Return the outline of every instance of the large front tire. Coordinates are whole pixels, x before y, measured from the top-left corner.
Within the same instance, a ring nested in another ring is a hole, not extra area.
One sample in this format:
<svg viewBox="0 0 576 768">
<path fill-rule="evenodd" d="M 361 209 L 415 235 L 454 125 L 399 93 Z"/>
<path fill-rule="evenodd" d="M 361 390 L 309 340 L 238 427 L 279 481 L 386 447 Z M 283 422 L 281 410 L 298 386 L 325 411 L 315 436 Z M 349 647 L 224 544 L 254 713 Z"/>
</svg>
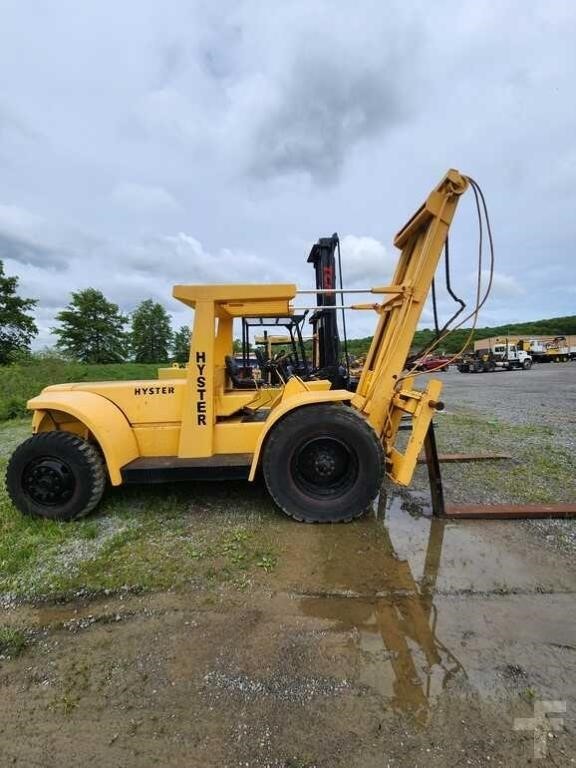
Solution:
<svg viewBox="0 0 576 768">
<path fill-rule="evenodd" d="M 67 432 L 52 431 L 37 434 L 29 438 L 16 449 L 9 462 L 6 474 L 6 488 L 14 504 L 23 514 L 62 521 L 67 521 L 86 516 L 95 508 L 101 499 L 105 488 L 106 476 L 102 458 L 96 447 L 78 436 Z"/>
<path fill-rule="evenodd" d="M 384 458 L 382 446 L 374 431 L 361 416 L 349 407 L 340 404 L 305 406 L 287 415 L 272 430 L 266 441 L 263 456 L 263 472 L 267 487 L 276 504 L 289 516 L 299 521 L 325 523 L 348 522 L 364 514 L 379 492 L 383 480 Z"/>
</svg>

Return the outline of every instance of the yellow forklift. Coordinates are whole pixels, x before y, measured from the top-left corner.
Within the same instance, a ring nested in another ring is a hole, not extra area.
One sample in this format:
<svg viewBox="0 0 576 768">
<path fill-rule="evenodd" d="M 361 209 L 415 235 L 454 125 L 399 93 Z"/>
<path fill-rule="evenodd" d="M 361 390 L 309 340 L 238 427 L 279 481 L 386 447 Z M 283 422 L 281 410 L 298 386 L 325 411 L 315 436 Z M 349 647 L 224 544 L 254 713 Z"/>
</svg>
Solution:
<svg viewBox="0 0 576 768">
<path fill-rule="evenodd" d="M 276 387 L 254 379 L 238 388 L 234 382 L 233 321 L 244 318 L 293 317 L 297 288 L 294 284 L 244 285 L 176 285 L 172 295 L 194 311 L 189 362 L 185 369 L 161 369 L 157 380 L 80 383 L 49 386 L 27 404 L 33 412 L 32 435 L 14 451 L 8 465 L 6 483 L 13 502 L 23 513 L 66 521 L 86 515 L 98 505 L 107 485 L 215 478 L 245 478 L 252 482 L 260 472 L 275 503 L 290 517 L 305 522 L 346 522 L 363 514 L 379 492 L 385 471 L 394 483 L 409 485 L 434 412 L 440 408 L 441 381 L 431 380 L 423 391 L 414 388 L 413 378 L 402 371 L 461 195 L 475 182 L 451 169 L 395 237 L 394 243 L 401 251 L 392 284 L 372 287 L 374 302 L 354 305 L 355 310 L 374 312 L 379 320 L 355 392 L 332 388 L 328 379 L 306 381 L 295 375 Z M 402 452 L 396 445 L 401 419 L 411 424 L 407 444 Z"/>
</svg>

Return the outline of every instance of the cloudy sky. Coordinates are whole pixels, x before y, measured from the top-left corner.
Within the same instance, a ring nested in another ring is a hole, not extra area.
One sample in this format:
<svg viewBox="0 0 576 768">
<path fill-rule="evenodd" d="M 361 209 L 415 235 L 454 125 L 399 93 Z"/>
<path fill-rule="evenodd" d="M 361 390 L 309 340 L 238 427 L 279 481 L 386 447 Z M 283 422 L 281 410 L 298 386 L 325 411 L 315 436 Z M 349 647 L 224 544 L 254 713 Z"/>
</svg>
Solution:
<svg viewBox="0 0 576 768">
<path fill-rule="evenodd" d="M 317 237 L 340 232 L 346 282 L 360 287 L 387 281 L 396 259 L 392 237 L 448 168 L 455 167 L 479 180 L 487 196 L 496 242 L 497 271 L 493 294 L 481 318 L 487 324 L 572 314 L 576 311 L 576 4 L 571 0 L 439 0 L 433 4 L 416 0 L 246 0 L 199 2 L 192 0 L 2 0 L 0 7 L 0 256 L 8 273 L 19 275 L 23 294 L 38 299 L 39 345 L 50 344 L 54 313 L 67 303 L 70 291 L 94 285 L 129 312 L 145 297 L 163 301 L 179 325 L 189 317 L 170 296 L 175 282 L 296 281 L 303 289 L 313 287 L 307 252 Z M 454 286 L 471 300 L 474 288 L 476 233 L 472 199 L 465 199 L 459 210 L 453 238 Z M 364 314 L 351 320 L 353 335 L 368 334 L 374 319 Z M 441 309 L 446 317 L 451 308 L 442 296 Z"/>
</svg>

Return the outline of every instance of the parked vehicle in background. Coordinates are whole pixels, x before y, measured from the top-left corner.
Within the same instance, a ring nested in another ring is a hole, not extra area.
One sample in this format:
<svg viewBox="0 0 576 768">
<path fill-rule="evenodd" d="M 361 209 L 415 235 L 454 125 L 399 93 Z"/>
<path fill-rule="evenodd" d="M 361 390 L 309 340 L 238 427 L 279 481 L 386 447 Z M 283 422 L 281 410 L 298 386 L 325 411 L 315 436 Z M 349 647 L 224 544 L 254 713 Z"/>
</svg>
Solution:
<svg viewBox="0 0 576 768">
<path fill-rule="evenodd" d="M 531 368 L 532 364 L 532 357 L 525 351 L 519 348 L 517 343 L 507 339 L 497 339 L 494 345 L 489 351 L 491 352 L 496 368 L 502 368 L 506 370 L 521 369 L 527 370 Z"/>
<path fill-rule="evenodd" d="M 408 366 L 409 368 L 413 368 L 417 371 L 427 371 L 431 370 L 438 371 L 446 371 L 451 361 L 452 363 L 452 358 L 450 357 L 440 355 L 428 354 L 414 360 L 412 365 Z"/>
<path fill-rule="evenodd" d="M 501 370 L 529 370 L 532 365 L 532 357 L 526 352 L 518 347 L 517 343 L 513 343 L 508 339 L 496 339 L 493 346 L 482 349 L 478 349 L 473 352 L 464 354 L 457 363 L 458 370 L 462 373 L 480 373 Z"/>
<path fill-rule="evenodd" d="M 496 370 L 496 364 L 491 353 L 487 350 L 479 351 L 462 355 L 457 362 L 457 367 L 460 373 L 478 373 L 491 372 Z"/>
<path fill-rule="evenodd" d="M 560 362 L 566 362 L 576 357 L 576 351 L 572 352 L 571 348 L 569 347 L 565 336 L 557 336 L 551 341 L 541 341 L 536 339 L 522 340 L 518 340 L 518 348 L 529 354 L 535 363 Z"/>
</svg>

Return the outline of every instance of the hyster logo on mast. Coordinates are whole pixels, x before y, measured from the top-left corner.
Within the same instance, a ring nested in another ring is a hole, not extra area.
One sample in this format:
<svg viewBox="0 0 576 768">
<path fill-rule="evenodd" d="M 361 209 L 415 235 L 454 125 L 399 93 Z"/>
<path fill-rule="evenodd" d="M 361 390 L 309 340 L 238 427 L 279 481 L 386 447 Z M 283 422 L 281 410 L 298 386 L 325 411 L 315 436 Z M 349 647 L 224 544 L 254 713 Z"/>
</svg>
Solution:
<svg viewBox="0 0 576 768">
<path fill-rule="evenodd" d="M 196 356 L 195 360 L 198 372 L 196 379 L 196 385 L 197 399 L 196 403 L 197 421 L 197 426 L 206 426 L 206 410 L 207 406 L 205 397 L 206 393 L 206 378 L 204 374 L 206 366 L 206 352 L 196 352 Z"/>
<path fill-rule="evenodd" d="M 331 266 L 323 266 L 323 283 L 322 287 L 325 289 L 334 289 L 334 274 L 333 270 Z"/>
</svg>

